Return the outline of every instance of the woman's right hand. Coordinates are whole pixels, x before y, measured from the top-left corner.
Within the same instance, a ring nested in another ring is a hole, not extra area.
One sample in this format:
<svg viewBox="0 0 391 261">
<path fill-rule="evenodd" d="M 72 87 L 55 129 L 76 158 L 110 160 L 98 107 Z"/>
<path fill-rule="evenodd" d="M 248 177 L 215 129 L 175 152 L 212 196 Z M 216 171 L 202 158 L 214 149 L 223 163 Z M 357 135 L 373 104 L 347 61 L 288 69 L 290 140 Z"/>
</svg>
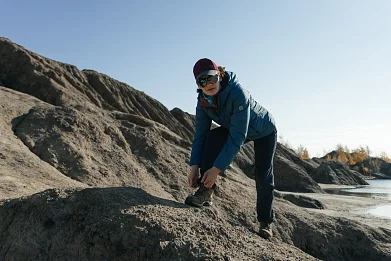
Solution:
<svg viewBox="0 0 391 261">
<path fill-rule="evenodd" d="M 188 174 L 188 183 L 189 187 L 193 188 L 197 188 L 198 187 L 197 182 L 198 177 L 199 179 L 199 166 L 197 165 L 191 165 Z"/>
</svg>

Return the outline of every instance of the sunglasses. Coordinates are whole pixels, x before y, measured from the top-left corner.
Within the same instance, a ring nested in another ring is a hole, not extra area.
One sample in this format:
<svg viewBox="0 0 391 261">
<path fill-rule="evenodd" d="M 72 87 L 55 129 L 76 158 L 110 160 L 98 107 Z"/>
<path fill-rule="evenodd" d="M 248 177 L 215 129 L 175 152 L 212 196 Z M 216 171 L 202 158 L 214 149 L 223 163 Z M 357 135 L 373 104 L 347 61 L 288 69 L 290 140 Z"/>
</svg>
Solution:
<svg viewBox="0 0 391 261">
<path fill-rule="evenodd" d="M 204 88 L 209 82 L 212 83 L 216 83 L 218 80 L 218 74 L 216 74 L 216 75 L 208 77 L 209 78 L 201 78 L 197 79 L 197 81 L 196 82 L 199 87 Z"/>
</svg>

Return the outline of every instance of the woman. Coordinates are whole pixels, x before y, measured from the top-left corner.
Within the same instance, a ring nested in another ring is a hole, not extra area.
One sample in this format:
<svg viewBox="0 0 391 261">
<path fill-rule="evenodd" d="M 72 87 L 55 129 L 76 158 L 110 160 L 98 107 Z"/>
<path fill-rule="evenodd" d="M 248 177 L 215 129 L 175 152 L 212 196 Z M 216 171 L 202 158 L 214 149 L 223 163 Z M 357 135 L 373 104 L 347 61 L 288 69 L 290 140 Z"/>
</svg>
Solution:
<svg viewBox="0 0 391 261">
<path fill-rule="evenodd" d="M 242 88 L 234 72 L 226 72 L 224 67 L 219 67 L 210 59 L 204 58 L 197 61 L 193 68 L 193 72 L 198 88 L 198 101 L 196 109 L 195 131 L 190 161 L 190 167 L 188 175 L 188 185 L 193 188 L 199 187 L 194 195 L 187 197 L 185 204 L 200 207 L 207 205 L 211 205 L 218 175 L 226 170 L 237 154 L 244 143 L 248 141 L 254 141 L 255 161 L 255 177 L 257 193 L 257 218 L 260 223 L 259 235 L 269 239 L 272 235 L 271 225 L 274 219 L 273 206 L 273 192 L 274 188 L 273 167 L 273 158 L 275 153 L 277 132 L 272 115 L 252 98 L 248 91 Z M 210 131 L 212 120 L 221 126 Z"/>
</svg>

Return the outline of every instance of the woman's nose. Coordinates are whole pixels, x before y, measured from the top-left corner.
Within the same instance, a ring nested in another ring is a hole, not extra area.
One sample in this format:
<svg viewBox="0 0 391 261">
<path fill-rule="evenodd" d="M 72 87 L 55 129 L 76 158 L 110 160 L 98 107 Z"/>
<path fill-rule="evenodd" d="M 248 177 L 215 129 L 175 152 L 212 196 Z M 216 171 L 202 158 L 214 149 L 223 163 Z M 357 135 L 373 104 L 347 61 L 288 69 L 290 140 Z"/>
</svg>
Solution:
<svg viewBox="0 0 391 261">
<path fill-rule="evenodd" d="M 214 83 L 210 81 L 207 81 L 207 85 L 205 86 L 211 85 L 215 84 Z"/>
</svg>

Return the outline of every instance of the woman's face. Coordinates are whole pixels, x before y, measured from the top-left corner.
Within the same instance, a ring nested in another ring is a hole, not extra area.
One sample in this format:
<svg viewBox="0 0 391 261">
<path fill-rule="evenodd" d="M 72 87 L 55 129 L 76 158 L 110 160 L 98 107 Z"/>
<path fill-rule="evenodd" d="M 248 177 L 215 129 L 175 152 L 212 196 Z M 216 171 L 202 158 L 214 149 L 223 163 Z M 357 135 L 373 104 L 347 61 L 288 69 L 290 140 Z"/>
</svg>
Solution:
<svg viewBox="0 0 391 261">
<path fill-rule="evenodd" d="M 198 84 L 198 88 L 202 90 L 206 95 L 213 96 L 219 91 L 220 87 L 220 78 L 217 74 L 217 80 L 215 76 L 207 75 L 203 76 L 200 77 L 201 82 L 203 80 L 206 84 L 203 88 L 202 86 L 199 82 Z"/>
</svg>

